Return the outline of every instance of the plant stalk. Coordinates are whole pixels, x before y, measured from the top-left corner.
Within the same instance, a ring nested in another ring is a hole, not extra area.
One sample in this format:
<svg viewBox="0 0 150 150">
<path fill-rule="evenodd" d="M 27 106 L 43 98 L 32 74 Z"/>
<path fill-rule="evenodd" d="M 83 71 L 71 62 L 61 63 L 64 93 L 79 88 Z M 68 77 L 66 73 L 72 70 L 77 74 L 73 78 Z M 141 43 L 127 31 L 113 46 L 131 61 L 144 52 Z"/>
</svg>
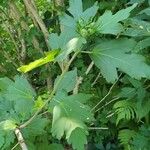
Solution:
<svg viewBox="0 0 150 150">
<path fill-rule="evenodd" d="M 42 110 L 52 99 L 57 90 L 58 87 L 66 72 L 68 71 L 69 67 L 73 61 L 76 57 L 78 53 L 77 51 L 75 54 L 74 52 L 74 54 L 70 60 L 62 73 L 59 78 L 51 93 L 49 97 L 45 102 L 41 108 L 35 112 L 35 114 L 28 120 L 23 124 L 19 126 L 21 127 L 18 128 L 24 128 L 31 123 Z"/>
</svg>

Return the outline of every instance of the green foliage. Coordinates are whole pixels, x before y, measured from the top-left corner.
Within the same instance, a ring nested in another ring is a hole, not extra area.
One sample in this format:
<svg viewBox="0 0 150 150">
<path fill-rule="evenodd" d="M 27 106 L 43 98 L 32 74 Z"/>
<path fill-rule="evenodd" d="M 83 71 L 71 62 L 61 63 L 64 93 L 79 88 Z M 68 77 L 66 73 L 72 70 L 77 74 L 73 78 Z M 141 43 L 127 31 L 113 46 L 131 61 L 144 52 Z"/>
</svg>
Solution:
<svg viewBox="0 0 150 150">
<path fill-rule="evenodd" d="M 68 141 L 69 144 L 72 144 L 73 148 L 79 150 L 84 150 L 85 149 L 84 145 L 88 143 L 87 142 L 86 136 L 87 134 L 84 129 L 80 128 L 76 128 L 72 133 Z"/>
<path fill-rule="evenodd" d="M 101 16 L 99 18 L 97 22 L 97 23 L 99 27 L 98 26 L 98 31 L 103 34 L 113 34 L 115 35 L 121 32 L 122 30 L 123 32 L 123 27 L 119 22 L 124 20 L 128 18 L 130 14 L 130 12 L 138 5 L 136 4 L 132 5 L 132 6 L 125 9 L 123 9 L 117 12 L 118 13 L 114 14 L 113 16 L 111 11 L 107 11 Z"/>
<path fill-rule="evenodd" d="M 133 146 L 134 144 L 133 148 L 135 149 L 139 149 L 137 148 L 142 149 L 147 149 L 145 150 L 149 149 L 149 144 L 150 140 L 149 136 L 150 137 L 149 135 L 150 129 L 149 127 L 141 126 L 139 130 L 140 131 L 136 133 L 136 135 L 133 139 Z"/>
<path fill-rule="evenodd" d="M 126 145 L 128 145 L 129 144 L 131 139 L 135 137 L 136 133 L 134 130 L 124 129 L 119 131 L 119 135 L 118 138 L 120 139 L 121 143 L 121 144 Z"/>
<path fill-rule="evenodd" d="M 32 5 L 26 7 L 27 0 L 19 1 L 2 1 L 0 4 L 1 15 L 0 20 L 0 30 L 2 37 L 0 41 L 2 50 L 0 52 L 0 149 L 5 150 L 12 149 L 18 142 L 15 132 L 16 128 L 20 130 L 25 143 L 29 150 L 46 150 L 50 149 L 55 150 L 71 149 L 78 150 L 90 149 L 99 150 L 149 150 L 150 136 L 150 58 L 150 53 L 149 49 L 150 45 L 150 0 L 124 0 L 118 1 L 114 0 L 110 1 L 105 0 L 101 1 L 91 0 L 70 0 L 60 4 L 63 1 L 46 1 L 38 0 L 32 1 Z M 15 150 L 20 150 L 20 145 L 18 144 Z M 24 75 L 19 75 L 19 73 L 27 73 Z"/>
<path fill-rule="evenodd" d="M 14 103 L 14 107 L 16 112 L 23 116 L 31 113 L 34 102 L 33 102 L 35 98 L 36 95 L 35 92 L 26 79 L 22 77 L 16 76 L 15 81 L 13 84 L 8 87 L 7 92 L 4 97 L 5 97 L 5 99 L 13 102 Z M 27 105 L 28 105 L 28 107 L 23 107 Z"/>
<path fill-rule="evenodd" d="M 119 133 L 118 137 L 120 141 L 121 144 L 125 146 L 125 149 L 130 149 L 131 147 L 130 146 L 132 139 L 136 136 L 136 132 L 134 130 L 124 129 L 122 130 L 120 130 Z"/>
<path fill-rule="evenodd" d="M 118 101 L 116 104 L 115 102 L 114 109 L 116 109 L 116 112 L 118 116 L 116 122 L 117 125 L 122 119 L 126 119 L 128 120 L 136 118 L 137 114 L 135 113 L 137 112 L 136 109 L 134 102 L 128 100 L 128 101 L 126 100 L 122 100 L 124 101 Z"/>
<path fill-rule="evenodd" d="M 144 63 L 144 57 L 140 55 L 132 53 L 132 50 L 136 44 L 134 40 L 124 39 L 118 39 L 120 40 L 104 41 L 103 41 L 93 49 L 91 58 L 99 68 L 100 68 L 103 75 L 109 83 L 110 82 L 114 82 L 118 77 L 116 68 L 118 68 L 128 74 L 132 77 L 137 79 L 141 79 L 141 77 L 144 77 L 149 78 L 150 76 L 150 67 Z M 141 68 L 139 70 L 139 66 L 140 64 Z M 111 77 L 110 75 L 111 73 Z"/>
<path fill-rule="evenodd" d="M 53 110 L 53 114 L 52 131 L 53 136 L 56 136 L 60 140 L 65 133 L 66 138 L 69 143 L 72 143 L 73 147 L 78 148 L 76 149 L 82 148 L 83 150 L 84 144 L 86 144 L 86 138 L 87 132 L 88 132 L 86 127 L 85 122 L 89 122 L 94 119 L 93 118 L 93 117 L 88 106 L 84 105 L 82 102 L 86 103 L 85 102 L 87 99 L 88 95 L 84 95 L 84 98 L 82 94 L 77 94 L 79 95 L 75 95 L 64 97 L 56 97 L 53 101 L 57 102 L 56 103 Z M 77 140 L 77 135 L 84 139 L 81 142 L 79 146 L 78 142 L 76 140 Z"/>
<path fill-rule="evenodd" d="M 77 69 L 75 69 L 71 71 L 65 73 L 63 78 L 60 82 L 57 88 L 57 92 L 62 91 L 64 91 L 69 92 L 73 90 L 76 84 L 77 74 Z M 60 78 L 62 77 L 58 76 L 55 81 L 54 87 L 56 87 L 56 84 L 57 86 L 59 79 L 60 81 Z"/>
<path fill-rule="evenodd" d="M 128 28 L 127 26 L 126 30 L 121 34 L 133 37 L 142 37 L 142 36 L 146 37 L 150 35 L 149 31 L 150 27 L 150 23 L 146 21 L 140 19 L 134 18 L 130 18 L 132 19 L 128 19 L 127 24 Z"/>
</svg>

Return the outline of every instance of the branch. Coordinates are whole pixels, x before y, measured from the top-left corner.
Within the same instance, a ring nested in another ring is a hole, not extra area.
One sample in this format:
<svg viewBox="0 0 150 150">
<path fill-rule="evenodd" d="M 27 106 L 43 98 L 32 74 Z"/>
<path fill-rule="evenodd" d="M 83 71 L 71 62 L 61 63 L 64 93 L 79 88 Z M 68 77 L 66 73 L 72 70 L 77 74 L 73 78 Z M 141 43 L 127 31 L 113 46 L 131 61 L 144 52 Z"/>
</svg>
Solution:
<svg viewBox="0 0 150 150">
<path fill-rule="evenodd" d="M 100 76 L 101 78 L 100 74 L 101 75 L 100 71 L 91 85 L 92 88 L 96 83 L 99 78 Z"/>
<path fill-rule="evenodd" d="M 39 25 L 43 33 L 45 40 L 46 43 L 48 48 L 50 49 L 48 42 L 48 39 L 49 33 L 42 19 L 41 18 L 33 5 L 33 4 L 34 3 L 29 0 L 23 0 L 24 4 L 25 4 L 26 8 L 31 14 L 29 15 L 32 15 L 35 19 Z"/>
<path fill-rule="evenodd" d="M 20 19 L 24 17 L 21 15 L 21 13 L 14 2 L 12 1 L 10 1 L 9 4 L 10 9 L 10 13 L 9 13 L 16 22 L 17 20 L 17 24 L 19 22 L 22 28 L 23 29 L 27 31 L 28 33 L 30 30 L 30 29 L 27 23 L 22 19 Z M 34 36 L 33 35 L 32 42 L 32 43 L 35 48 L 35 49 L 39 50 L 40 53 L 44 53 L 43 52 L 39 46 L 39 43 L 36 37 Z"/>
<path fill-rule="evenodd" d="M 94 106 L 91 110 L 92 111 L 94 111 L 96 107 L 97 107 L 110 95 L 114 87 L 119 80 L 122 74 L 120 74 L 119 78 L 118 76 L 118 81 L 117 79 L 115 83 L 114 81 L 114 83 L 110 88 L 107 94 Z"/>
<path fill-rule="evenodd" d="M 17 128 L 15 130 L 15 134 L 17 138 L 21 148 L 23 149 L 21 150 L 28 150 L 27 146 L 22 135 L 21 131 Z"/>
<path fill-rule="evenodd" d="M 11 150 L 15 150 L 15 149 L 19 144 L 19 142 L 16 142 L 18 143 L 14 145 L 12 149 L 11 147 Z"/>
<path fill-rule="evenodd" d="M 97 112 L 99 111 L 110 104 L 115 101 L 119 99 L 121 97 L 117 97 L 113 99 L 106 103 L 101 107 L 94 111 Z"/>
<path fill-rule="evenodd" d="M 38 23 L 37 22 L 34 17 L 27 8 L 26 6 L 27 15 L 28 13 L 29 17 L 31 17 L 32 20 L 36 28 L 39 29 Z M 35 10 L 38 11 L 36 6 L 34 0 L 31 0 L 32 5 L 33 5 Z"/>
<path fill-rule="evenodd" d="M 15 21 L 20 22 L 21 27 L 28 32 L 30 31 L 30 29 L 27 23 L 22 19 L 20 19 L 24 16 L 21 15 L 21 13 L 13 1 L 9 2 L 10 11 L 10 15 L 14 18 Z M 35 48 L 36 49 L 43 55 L 44 55 L 43 50 L 40 48 L 39 43 L 36 37 L 34 36 L 33 35 L 32 43 Z M 52 80 L 51 75 L 49 75 L 46 80 L 47 84 L 47 88 L 49 92 L 52 88 Z M 50 69 L 47 63 L 46 68 L 49 72 Z M 26 48 L 24 46 L 24 42 L 22 40 L 22 48 Z M 34 17 L 32 14 L 33 18 L 34 18 Z M 26 8 L 28 8 L 27 6 Z M 32 2 L 33 4 L 33 1 Z"/>
<path fill-rule="evenodd" d="M 21 127 L 19 128 L 24 128 L 33 121 L 36 117 L 42 110 L 49 102 L 50 101 L 51 101 L 54 95 L 57 90 L 58 87 L 65 74 L 68 70 L 68 69 L 73 61 L 76 57 L 78 53 L 77 51 L 75 54 L 74 52 L 74 54 L 70 60 L 65 68 L 65 69 L 60 76 L 55 86 L 48 99 L 47 98 L 47 102 L 46 100 L 45 102 L 41 108 L 35 112 L 35 114 L 28 120 L 23 124 L 19 126 Z"/>
<path fill-rule="evenodd" d="M 108 130 L 110 128 L 104 127 L 90 127 L 87 129 L 92 130 Z"/>
<path fill-rule="evenodd" d="M 79 89 L 79 85 L 82 83 L 83 79 L 83 77 L 81 75 L 79 78 L 78 76 L 75 87 L 73 91 L 73 94 L 77 94 Z M 88 74 L 92 68 L 94 64 L 93 60 L 88 67 L 85 73 L 85 75 L 89 75 Z"/>
<path fill-rule="evenodd" d="M 26 52 L 27 54 L 26 47 L 26 46 L 24 38 L 22 37 L 22 33 L 21 28 L 18 28 L 18 34 L 21 45 L 21 49 L 22 49 L 20 53 L 21 59 L 22 64 L 24 64 L 25 58 L 26 60 L 26 54 L 27 56 Z"/>
</svg>

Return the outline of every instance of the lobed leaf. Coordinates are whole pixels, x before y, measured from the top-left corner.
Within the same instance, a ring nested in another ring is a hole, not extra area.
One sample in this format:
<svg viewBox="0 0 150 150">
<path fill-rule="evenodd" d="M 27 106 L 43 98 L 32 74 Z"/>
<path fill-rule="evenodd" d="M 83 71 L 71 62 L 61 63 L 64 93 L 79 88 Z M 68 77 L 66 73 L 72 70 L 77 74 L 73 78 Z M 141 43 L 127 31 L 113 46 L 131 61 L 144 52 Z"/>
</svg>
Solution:
<svg viewBox="0 0 150 150">
<path fill-rule="evenodd" d="M 4 96 L 7 101 L 12 101 L 14 103 L 15 111 L 18 113 L 22 114 L 24 116 L 30 113 L 32 109 L 34 102 L 34 101 L 36 94 L 34 90 L 31 86 L 27 80 L 27 79 L 22 76 L 16 76 L 14 80 L 15 80 L 15 82 L 9 86 Z M 29 107 L 24 107 L 27 106 Z"/>
<path fill-rule="evenodd" d="M 124 20 L 128 18 L 130 14 L 130 13 L 137 5 L 138 4 L 133 4 L 133 5 L 125 9 L 123 9 L 119 11 L 115 14 L 113 15 L 111 11 L 106 11 L 102 16 L 101 15 L 97 21 L 97 24 L 99 33 L 106 34 L 113 34 L 115 35 L 121 32 L 122 30 L 123 32 L 123 27 L 119 22 Z"/>
<path fill-rule="evenodd" d="M 82 98 L 84 103 L 87 98 L 85 94 L 85 101 L 82 93 L 81 95 L 79 94 L 76 98 L 76 95 L 75 95 L 57 98 L 56 98 L 52 100 L 56 102 L 53 110 L 53 114 L 52 131 L 53 136 L 55 136 L 59 139 L 61 139 L 64 134 L 66 135 L 66 138 L 68 142 L 73 144 L 73 147 L 76 147 L 77 149 L 82 148 L 86 142 L 87 129 L 86 128 L 85 122 L 89 122 L 89 121 L 93 120 L 93 116 L 90 111 L 90 108 L 87 106 L 81 103 L 81 98 Z M 76 141 L 73 141 L 74 137 L 75 139 L 78 133 L 81 137 L 80 142 L 82 145 L 78 146 Z"/>
<path fill-rule="evenodd" d="M 76 128 L 76 129 L 72 131 L 70 138 L 68 139 L 68 143 L 71 144 L 72 144 L 73 149 L 80 150 L 85 150 L 85 144 L 87 144 L 87 140 L 86 135 L 87 137 L 87 133 L 84 129 L 78 128 Z"/>
<path fill-rule="evenodd" d="M 63 91 L 69 92 L 73 90 L 76 84 L 77 74 L 77 69 L 75 69 L 73 70 L 65 73 L 65 76 L 64 74 L 63 78 L 60 82 L 57 88 L 57 92 L 60 91 L 65 90 Z M 54 89 L 57 83 L 60 78 L 60 76 L 58 76 L 55 81 L 54 85 Z"/>
<path fill-rule="evenodd" d="M 143 56 L 138 54 L 132 53 L 132 51 L 136 43 L 134 40 L 128 39 L 118 39 L 120 40 L 115 40 L 105 41 L 97 46 L 93 49 L 91 57 L 95 64 L 101 71 L 102 75 L 105 77 L 108 82 L 114 82 L 118 77 L 117 72 L 117 68 L 122 71 L 126 73 L 132 77 L 133 78 L 137 79 L 141 79 L 142 77 L 146 78 L 150 78 L 150 66 L 147 65 Z M 140 65 L 140 70 L 139 68 Z"/>
</svg>

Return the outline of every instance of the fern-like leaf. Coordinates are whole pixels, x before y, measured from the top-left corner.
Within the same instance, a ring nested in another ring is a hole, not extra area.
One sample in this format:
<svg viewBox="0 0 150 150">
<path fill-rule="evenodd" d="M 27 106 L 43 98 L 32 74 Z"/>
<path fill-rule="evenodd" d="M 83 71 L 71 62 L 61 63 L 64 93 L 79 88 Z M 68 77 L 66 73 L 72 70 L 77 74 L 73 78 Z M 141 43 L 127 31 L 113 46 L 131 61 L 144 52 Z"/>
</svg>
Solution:
<svg viewBox="0 0 150 150">
<path fill-rule="evenodd" d="M 118 124 L 120 120 L 124 119 L 129 120 L 136 118 L 137 118 L 137 111 L 135 103 L 133 101 L 125 100 L 121 100 L 123 101 L 119 101 L 115 103 L 114 107 L 116 114 L 117 112 L 117 117 L 116 124 Z"/>
<path fill-rule="evenodd" d="M 120 130 L 119 133 L 118 138 L 120 141 L 121 145 L 123 145 L 125 149 L 129 149 L 129 145 L 132 139 L 136 136 L 136 132 L 134 130 L 124 129 L 122 130 Z"/>
</svg>

